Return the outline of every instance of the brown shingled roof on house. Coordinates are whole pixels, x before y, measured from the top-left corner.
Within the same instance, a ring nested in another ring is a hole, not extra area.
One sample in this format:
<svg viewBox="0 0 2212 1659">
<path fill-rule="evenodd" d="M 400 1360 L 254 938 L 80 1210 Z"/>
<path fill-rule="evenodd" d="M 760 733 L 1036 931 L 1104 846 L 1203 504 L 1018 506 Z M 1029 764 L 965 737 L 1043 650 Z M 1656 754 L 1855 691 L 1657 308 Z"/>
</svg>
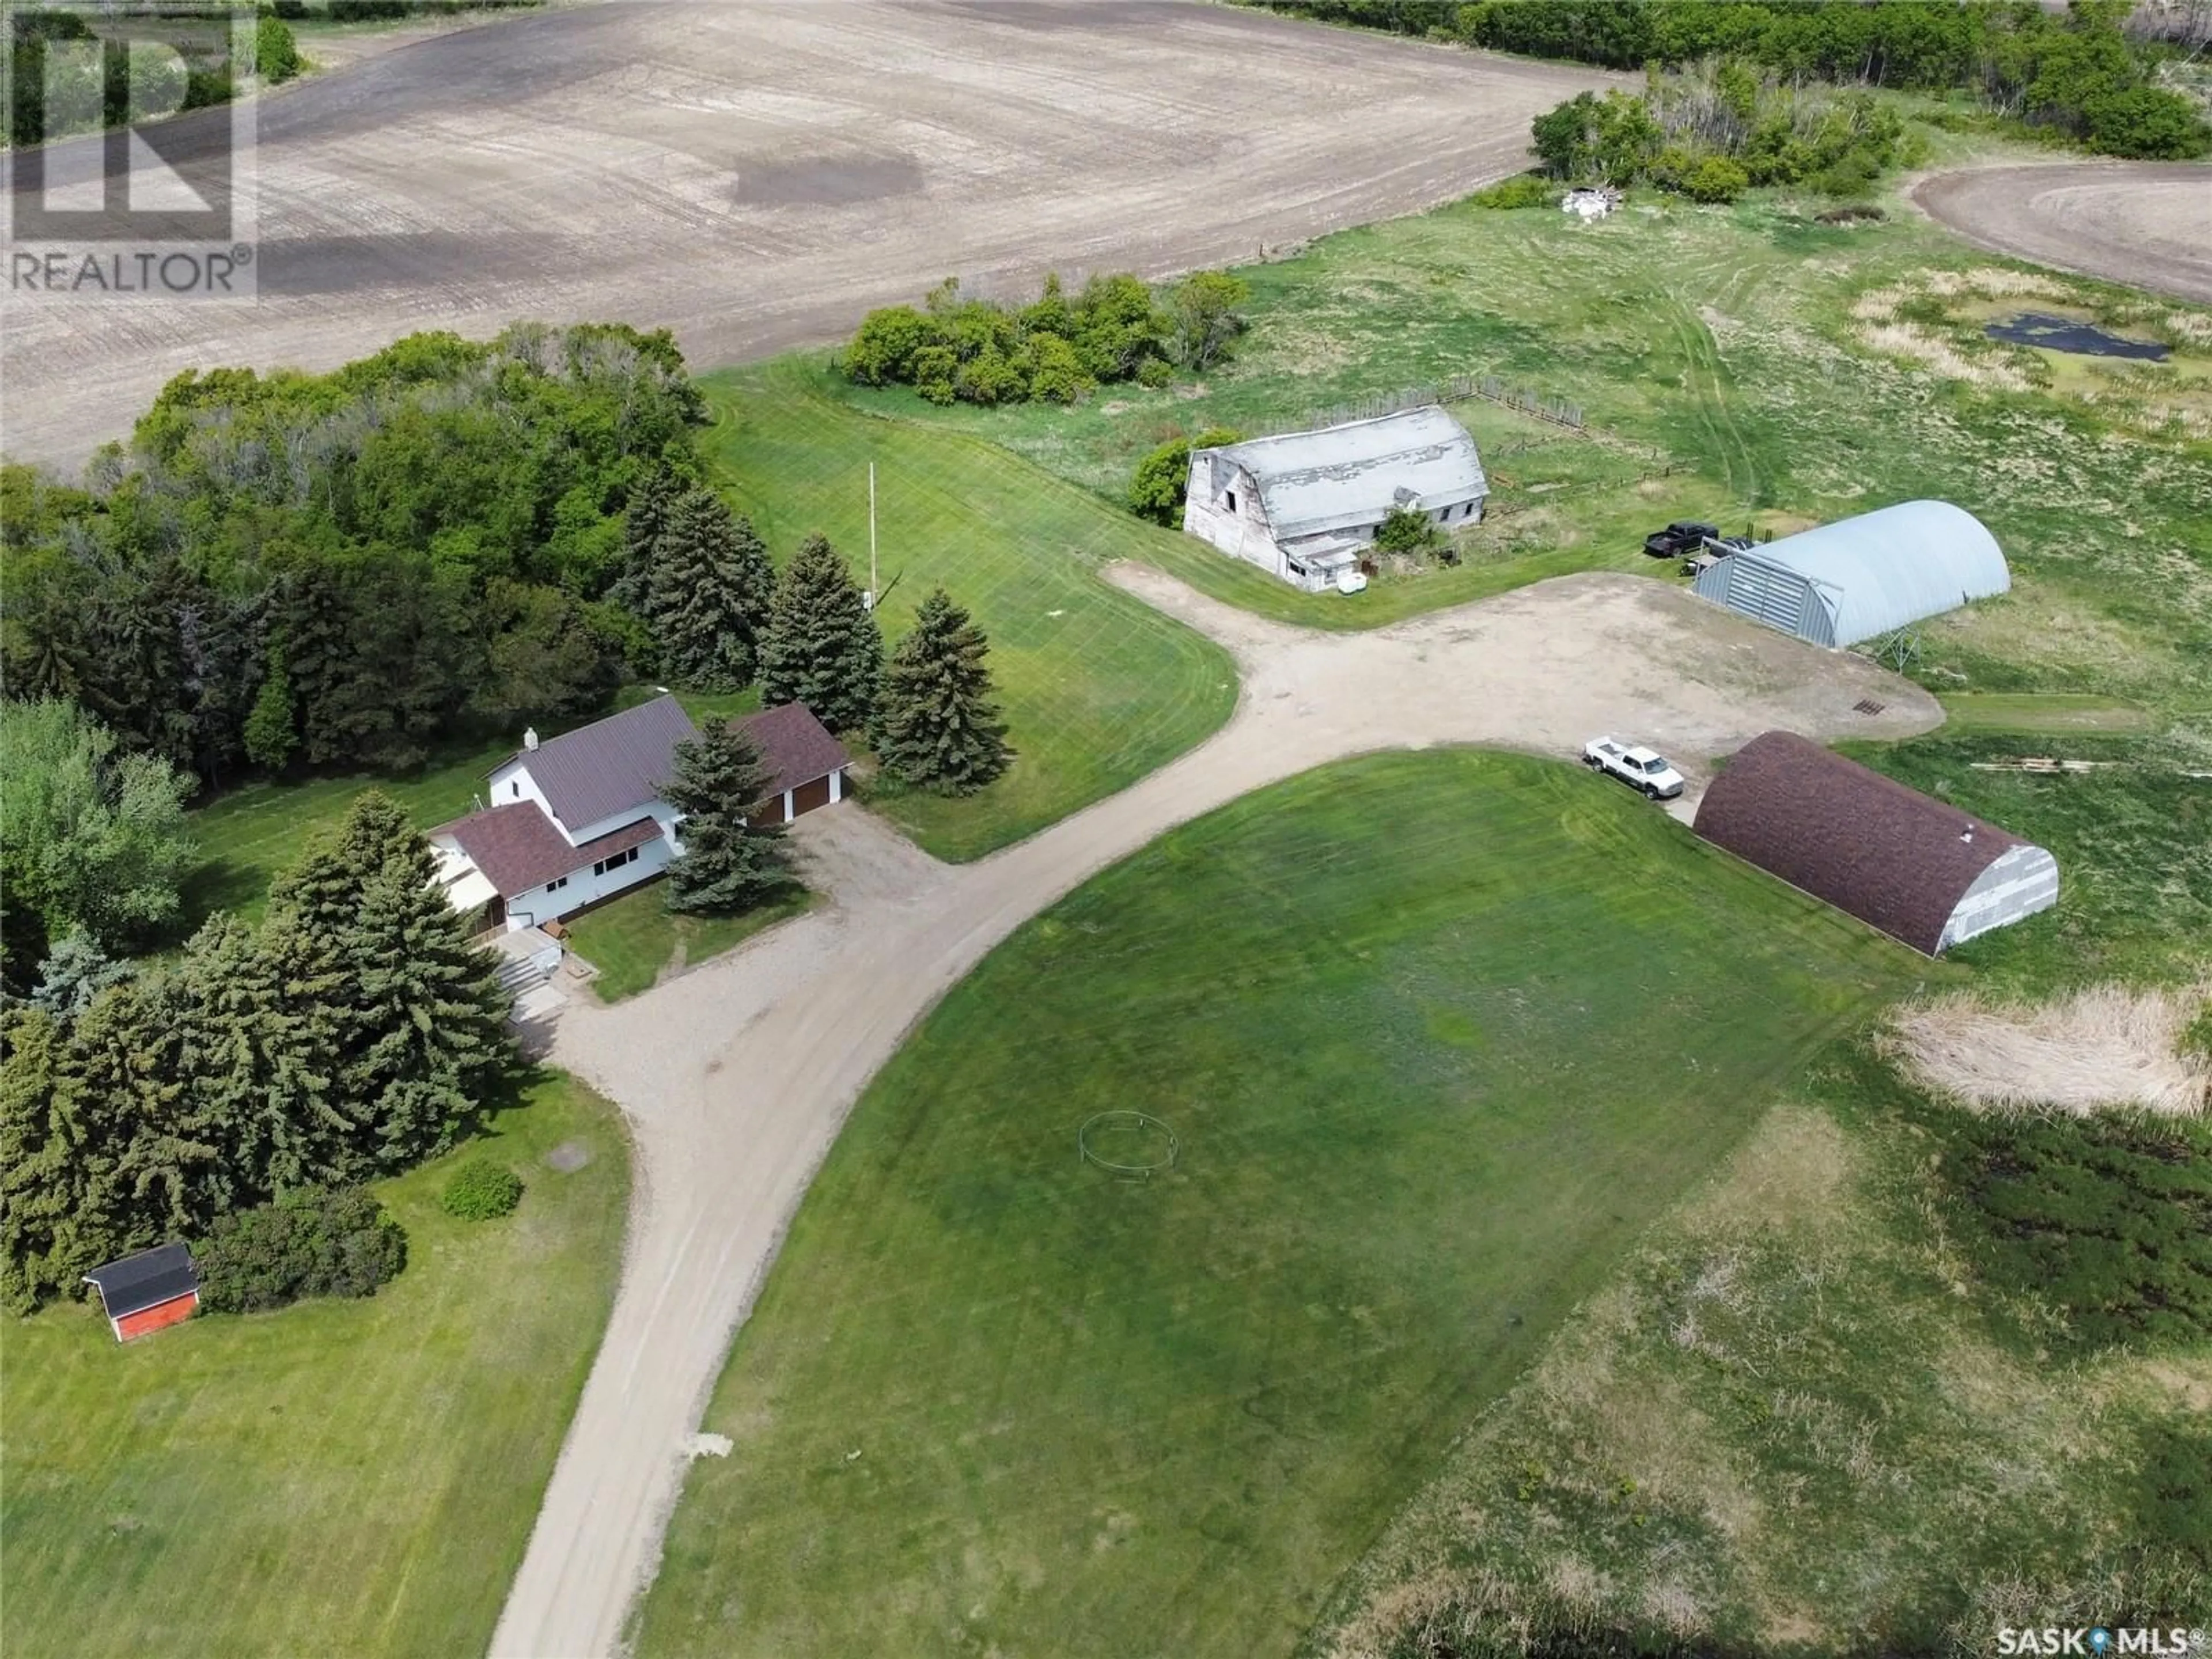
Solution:
<svg viewBox="0 0 2212 1659">
<path fill-rule="evenodd" d="M 553 812 L 574 833 L 631 809 L 644 810 L 659 797 L 672 773 L 675 746 L 699 734 L 675 697 L 665 695 L 514 753 L 494 771 L 523 762 Z"/>
<path fill-rule="evenodd" d="M 757 744 L 770 780 L 770 793 L 781 794 L 845 768 L 850 761 L 846 750 L 805 704 L 794 702 L 775 707 L 732 722 Z"/>
<path fill-rule="evenodd" d="M 482 810 L 434 830 L 432 835 L 451 836 L 503 898 L 515 897 L 630 848 L 645 845 L 661 833 L 658 821 L 649 815 L 582 844 L 571 845 L 535 802 L 525 801 Z"/>
<path fill-rule="evenodd" d="M 1929 955 L 1936 953 L 1950 915 L 1978 875 L 2021 839 L 1793 733 L 1772 730 L 1753 739 L 1727 761 L 1699 804 L 1693 828 L 1699 836 Z"/>
</svg>

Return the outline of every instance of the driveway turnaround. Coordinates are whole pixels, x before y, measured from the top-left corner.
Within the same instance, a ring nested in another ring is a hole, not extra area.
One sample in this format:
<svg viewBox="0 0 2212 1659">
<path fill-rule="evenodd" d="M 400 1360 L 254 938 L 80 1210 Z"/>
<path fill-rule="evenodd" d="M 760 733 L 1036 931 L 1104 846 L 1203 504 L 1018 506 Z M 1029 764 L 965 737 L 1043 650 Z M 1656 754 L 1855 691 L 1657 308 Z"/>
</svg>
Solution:
<svg viewBox="0 0 2212 1659">
<path fill-rule="evenodd" d="M 987 295 L 1024 292 L 1045 273 L 1133 270 L 1148 276 L 1252 258 L 1327 231 L 1430 207 L 1526 166 L 1530 118 L 1581 89 L 1619 80 L 1589 70 L 1522 63 L 1221 6 L 1160 0 L 641 0 L 550 9 L 404 45 L 269 95 L 258 107 L 258 302 L 147 302 L 99 294 L 10 293 L 0 350 L 9 458 L 75 466 L 99 443 L 121 435 L 168 378 L 190 367 L 331 368 L 417 329 L 488 335 L 515 318 L 671 326 L 694 363 L 713 364 L 842 336 L 870 307 L 912 300 L 950 273 Z M 98 178 L 100 139 L 52 147 L 49 183 Z M 163 143 L 205 146 L 228 113 L 218 109 L 166 124 Z"/>
<path fill-rule="evenodd" d="M 1932 175 L 1914 188 L 1911 198 L 1925 212 L 1979 246 L 2051 266 L 2212 304 L 2212 167 L 2201 163 L 2075 161 L 2041 165 L 1972 168 Z"/>
<path fill-rule="evenodd" d="M 635 1184 L 623 1278 L 606 1334 L 492 1645 L 506 1659 L 608 1655 L 617 1647 L 628 1609 L 650 1577 L 710 1391 L 797 1206 L 860 1091 L 928 1008 L 1012 930 L 1091 876 L 1176 825 L 1255 789 L 1329 761 L 1376 749 L 1483 742 L 1573 759 L 1585 738 L 1607 730 L 1656 744 L 1701 787 L 1715 758 L 1778 725 L 1817 738 L 1906 736 L 1941 722 L 1932 697 L 1863 659 L 1811 647 L 1648 579 L 1605 574 L 1572 576 L 1366 635 L 1323 635 L 1275 624 L 1218 604 L 1150 568 L 1119 566 L 1113 579 L 1229 647 L 1243 678 L 1239 706 L 1226 727 L 1176 763 L 1022 843 L 963 867 L 936 864 L 854 805 L 802 819 L 797 837 L 830 902 L 692 972 L 613 1008 L 573 1006 L 560 1022 L 552 1055 L 622 1105 L 635 1134 Z"/>
</svg>

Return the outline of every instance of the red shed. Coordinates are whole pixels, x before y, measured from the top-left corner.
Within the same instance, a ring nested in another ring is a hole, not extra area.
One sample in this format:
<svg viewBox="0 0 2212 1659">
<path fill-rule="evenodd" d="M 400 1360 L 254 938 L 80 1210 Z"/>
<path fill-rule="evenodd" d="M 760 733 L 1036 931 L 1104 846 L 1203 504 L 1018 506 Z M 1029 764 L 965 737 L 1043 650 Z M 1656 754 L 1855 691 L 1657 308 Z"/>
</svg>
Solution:
<svg viewBox="0 0 2212 1659">
<path fill-rule="evenodd" d="M 88 1272 L 84 1278 L 99 1289 L 106 1313 L 118 1341 L 127 1340 L 190 1318 L 198 1305 L 198 1279 L 185 1244 L 173 1242 L 127 1257 Z"/>
</svg>

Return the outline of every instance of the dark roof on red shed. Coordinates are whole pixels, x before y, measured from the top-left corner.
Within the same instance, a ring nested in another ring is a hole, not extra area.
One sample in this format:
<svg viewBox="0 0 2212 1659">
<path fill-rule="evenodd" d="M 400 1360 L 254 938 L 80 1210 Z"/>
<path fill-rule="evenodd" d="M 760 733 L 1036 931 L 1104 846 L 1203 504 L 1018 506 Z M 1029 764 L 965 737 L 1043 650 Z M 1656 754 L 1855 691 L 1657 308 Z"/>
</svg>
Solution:
<svg viewBox="0 0 2212 1659">
<path fill-rule="evenodd" d="M 173 1243 L 145 1250 L 90 1271 L 84 1279 L 99 1288 L 106 1311 L 112 1319 L 119 1319 L 197 1291 L 198 1278 L 185 1243 Z"/>
<path fill-rule="evenodd" d="M 534 801 L 520 801 L 483 810 L 440 827 L 430 833 L 452 836 L 504 899 L 519 896 L 614 854 L 648 842 L 661 833 L 658 821 L 650 815 L 583 843 L 572 845 Z"/>
<path fill-rule="evenodd" d="M 2025 842 L 1966 812 L 1903 785 L 1794 733 L 1772 730 L 1755 738 L 1727 761 L 1699 804 L 1693 828 L 1699 836 L 1926 953 L 1935 954 L 1948 918 L 1975 879 L 2003 853 Z"/>
<path fill-rule="evenodd" d="M 804 703 L 793 702 L 768 709 L 733 722 L 759 746 L 774 794 L 793 790 L 843 769 L 850 761 L 846 750 Z"/>
<path fill-rule="evenodd" d="M 659 799 L 673 770 L 673 750 L 678 744 L 697 738 L 697 730 L 672 695 L 663 696 L 543 742 L 534 750 L 520 750 L 500 766 L 524 763 L 555 815 L 574 832 L 618 813 L 646 807 Z"/>
</svg>

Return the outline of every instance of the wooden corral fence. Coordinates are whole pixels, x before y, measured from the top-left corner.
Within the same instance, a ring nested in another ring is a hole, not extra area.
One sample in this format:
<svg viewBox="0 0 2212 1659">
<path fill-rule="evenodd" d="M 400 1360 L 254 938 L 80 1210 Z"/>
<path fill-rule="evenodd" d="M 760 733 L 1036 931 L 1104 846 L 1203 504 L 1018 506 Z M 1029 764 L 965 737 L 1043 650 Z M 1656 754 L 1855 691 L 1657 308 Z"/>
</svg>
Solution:
<svg viewBox="0 0 2212 1659">
<path fill-rule="evenodd" d="M 1379 417 L 1407 410 L 1479 398 L 1577 433 L 1587 429 L 1581 405 L 1523 386 L 1510 385 L 1500 376 L 1463 374 L 1440 382 L 1409 386 L 1310 412 L 1304 427 L 1308 429 Z"/>
</svg>

